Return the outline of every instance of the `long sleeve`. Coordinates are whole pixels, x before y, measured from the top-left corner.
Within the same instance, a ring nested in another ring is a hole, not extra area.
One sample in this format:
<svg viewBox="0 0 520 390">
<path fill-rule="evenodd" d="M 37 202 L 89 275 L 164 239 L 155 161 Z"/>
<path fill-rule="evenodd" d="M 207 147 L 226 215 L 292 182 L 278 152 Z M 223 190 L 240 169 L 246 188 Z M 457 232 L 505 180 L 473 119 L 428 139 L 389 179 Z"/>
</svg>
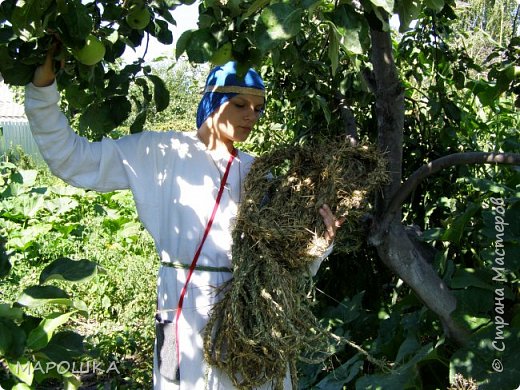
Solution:
<svg viewBox="0 0 520 390">
<path fill-rule="evenodd" d="M 324 253 L 311 263 L 309 264 L 308 268 L 310 276 L 313 277 L 316 275 L 323 261 L 332 253 L 334 245 L 333 246 L 333 242 L 325 251 Z"/>
<path fill-rule="evenodd" d="M 130 184 L 128 175 L 133 173 L 131 167 L 126 166 L 124 158 L 122 158 L 121 149 L 126 144 L 139 142 L 135 139 L 118 142 L 111 139 L 105 139 L 100 142 L 90 142 L 86 139 L 77 135 L 71 128 L 66 117 L 58 108 L 58 103 L 60 97 L 55 83 L 47 87 L 37 87 L 32 84 L 26 85 L 25 108 L 33 135 L 42 155 L 54 174 L 74 186 L 94 189 L 102 192 L 129 188 Z"/>
</svg>

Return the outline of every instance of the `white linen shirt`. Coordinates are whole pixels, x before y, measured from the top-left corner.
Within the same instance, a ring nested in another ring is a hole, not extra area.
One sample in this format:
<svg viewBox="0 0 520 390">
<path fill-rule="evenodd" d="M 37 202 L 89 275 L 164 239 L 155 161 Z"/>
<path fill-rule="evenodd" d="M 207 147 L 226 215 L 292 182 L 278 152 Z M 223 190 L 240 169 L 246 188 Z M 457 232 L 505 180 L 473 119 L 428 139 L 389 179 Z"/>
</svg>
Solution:
<svg viewBox="0 0 520 390">
<path fill-rule="evenodd" d="M 32 83 L 26 86 L 25 108 L 35 140 L 51 171 L 57 176 L 74 186 L 105 192 L 121 189 L 130 189 L 134 198 L 139 218 L 153 238 L 161 262 L 179 262 L 190 264 L 203 235 L 209 217 L 213 209 L 216 197 L 229 155 L 212 153 L 197 137 L 195 132 L 144 132 L 123 137 L 117 140 L 106 138 L 99 142 L 90 142 L 75 133 L 58 107 L 60 97 L 55 83 L 47 87 L 35 87 Z M 218 370 L 206 366 L 203 357 L 202 330 L 207 322 L 210 310 L 216 300 L 215 289 L 231 278 L 232 273 L 195 270 L 187 289 L 179 324 L 181 381 L 178 385 L 161 378 L 154 360 L 154 389 L 234 389 L 229 378 Z M 231 229 L 240 199 L 243 181 L 253 161 L 253 157 L 240 150 L 231 167 L 220 205 L 198 261 L 197 265 L 216 267 L 231 267 Z M 186 280 L 188 270 L 161 265 L 158 276 L 158 314 L 161 320 L 173 321 L 181 290 Z M 312 275 L 317 271 L 321 258 L 311 268 Z M 288 375 L 284 388 L 291 389 L 290 379 Z"/>
</svg>

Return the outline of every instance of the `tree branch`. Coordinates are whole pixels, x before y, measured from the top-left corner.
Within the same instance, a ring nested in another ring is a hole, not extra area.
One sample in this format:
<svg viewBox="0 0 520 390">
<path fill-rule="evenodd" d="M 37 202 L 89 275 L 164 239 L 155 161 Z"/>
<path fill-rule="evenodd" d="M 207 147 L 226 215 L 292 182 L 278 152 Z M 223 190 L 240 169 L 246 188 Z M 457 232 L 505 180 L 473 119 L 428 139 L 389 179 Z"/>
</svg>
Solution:
<svg viewBox="0 0 520 390">
<path fill-rule="evenodd" d="M 389 162 L 390 182 L 383 190 L 381 195 L 375 200 L 375 216 L 382 216 L 388 202 L 397 191 L 401 183 L 404 116 L 404 89 L 398 75 L 393 56 L 393 48 L 390 33 L 377 30 L 376 26 L 371 25 L 370 30 L 372 47 L 371 52 L 371 59 L 375 84 L 375 106 L 378 130 L 378 146 L 380 151 L 386 155 Z"/>
<path fill-rule="evenodd" d="M 357 145 L 359 141 L 358 133 L 355 118 L 350 108 L 347 103 L 345 98 L 340 98 L 339 106 L 340 112 L 341 117 L 344 124 L 346 137 L 348 141 L 353 146 Z"/>
<path fill-rule="evenodd" d="M 379 256 L 385 265 L 403 280 L 417 295 L 429 309 L 439 316 L 446 335 L 463 345 L 467 342 L 470 332 L 450 317 L 457 305 L 457 300 L 446 284 L 438 275 L 431 265 L 410 239 L 401 223 L 395 220 L 384 233 L 384 237 L 376 247 Z"/>
<path fill-rule="evenodd" d="M 384 214 L 384 221 L 392 219 L 393 214 L 398 213 L 403 203 L 407 198 L 416 188 L 422 180 L 448 167 L 459 165 L 482 164 L 503 164 L 520 165 L 520 154 L 508 153 L 465 152 L 460 153 L 456 153 L 444 156 L 429 163 L 424 165 L 415 171 L 400 187 L 391 200 Z"/>
</svg>

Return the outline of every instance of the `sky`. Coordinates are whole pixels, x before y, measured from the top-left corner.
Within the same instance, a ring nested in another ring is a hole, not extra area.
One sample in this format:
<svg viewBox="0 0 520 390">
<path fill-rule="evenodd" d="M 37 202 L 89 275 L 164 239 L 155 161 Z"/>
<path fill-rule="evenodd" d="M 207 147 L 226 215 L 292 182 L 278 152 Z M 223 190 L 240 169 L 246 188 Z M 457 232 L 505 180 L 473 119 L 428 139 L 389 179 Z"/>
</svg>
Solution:
<svg viewBox="0 0 520 390">
<path fill-rule="evenodd" d="M 150 36 L 150 43 L 145 58 L 146 62 L 151 62 L 153 59 L 162 55 L 174 55 L 176 41 L 183 32 L 189 29 L 193 29 L 197 28 L 198 14 L 198 1 L 191 5 L 181 5 L 172 12 L 173 17 L 178 25 L 169 27 L 173 34 L 173 44 L 169 45 L 164 45 L 157 41 L 154 37 Z M 123 61 L 127 63 L 131 63 L 144 53 L 146 45 L 144 43 L 134 51 L 131 47 L 127 47 L 123 55 Z"/>
</svg>

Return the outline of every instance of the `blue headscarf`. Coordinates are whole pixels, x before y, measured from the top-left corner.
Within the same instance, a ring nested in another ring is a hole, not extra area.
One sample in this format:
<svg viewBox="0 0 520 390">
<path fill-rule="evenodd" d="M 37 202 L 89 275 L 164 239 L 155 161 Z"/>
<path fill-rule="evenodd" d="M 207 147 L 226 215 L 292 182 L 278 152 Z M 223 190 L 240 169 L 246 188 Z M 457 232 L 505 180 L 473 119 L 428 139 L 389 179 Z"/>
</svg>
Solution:
<svg viewBox="0 0 520 390">
<path fill-rule="evenodd" d="M 264 97 L 265 89 L 263 81 L 259 74 L 253 68 L 249 69 L 243 78 L 237 75 L 237 63 L 232 61 L 223 65 L 213 68 L 207 78 L 203 96 L 198 106 L 196 119 L 197 129 L 202 125 L 211 114 L 223 104 L 238 94 L 250 94 Z"/>
</svg>

